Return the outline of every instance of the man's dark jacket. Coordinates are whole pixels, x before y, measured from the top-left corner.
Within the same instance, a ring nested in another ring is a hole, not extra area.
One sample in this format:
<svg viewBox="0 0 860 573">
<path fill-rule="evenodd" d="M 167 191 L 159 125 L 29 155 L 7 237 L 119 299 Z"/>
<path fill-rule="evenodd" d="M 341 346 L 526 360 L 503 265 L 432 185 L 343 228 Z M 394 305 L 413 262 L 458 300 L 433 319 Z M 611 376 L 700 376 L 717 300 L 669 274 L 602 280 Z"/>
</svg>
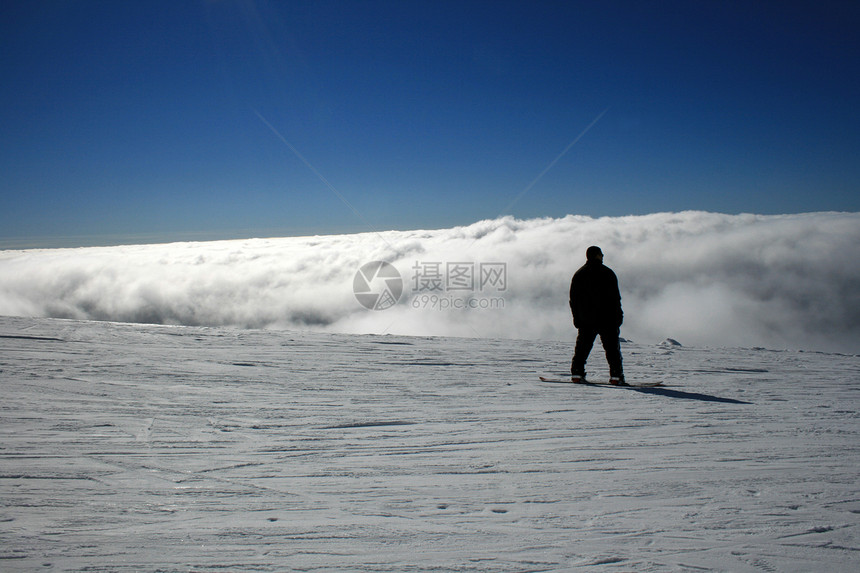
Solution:
<svg viewBox="0 0 860 573">
<path fill-rule="evenodd" d="M 598 330 L 621 327 L 623 319 L 623 314 L 621 306 L 621 298 L 617 278 L 614 272 L 597 260 L 591 260 L 578 270 L 572 278 L 570 290 L 570 306 L 576 328 L 588 328 Z"/>
</svg>

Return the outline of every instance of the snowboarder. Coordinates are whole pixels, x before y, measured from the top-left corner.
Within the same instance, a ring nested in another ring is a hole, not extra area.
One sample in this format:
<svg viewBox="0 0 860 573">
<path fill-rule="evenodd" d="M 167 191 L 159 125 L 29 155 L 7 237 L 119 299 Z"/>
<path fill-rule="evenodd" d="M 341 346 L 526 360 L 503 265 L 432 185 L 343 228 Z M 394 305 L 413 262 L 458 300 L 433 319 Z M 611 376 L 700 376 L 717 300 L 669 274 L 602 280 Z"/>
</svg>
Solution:
<svg viewBox="0 0 860 573">
<path fill-rule="evenodd" d="M 594 343 L 595 337 L 599 335 L 609 364 L 610 374 L 610 383 L 617 385 L 627 385 L 624 379 L 619 338 L 623 315 L 617 277 L 611 269 L 603 265 L 603 253 L 598 246 L 590 246 L 586 252 L 586 264 L 576 271 L 571 282 L 569 302 L 573 317 L 573 322 L 578 331 L 571 369 L 571 373 L 573 381 L 581 381 L 585 379 L 585 365 Z"/>
</svg>

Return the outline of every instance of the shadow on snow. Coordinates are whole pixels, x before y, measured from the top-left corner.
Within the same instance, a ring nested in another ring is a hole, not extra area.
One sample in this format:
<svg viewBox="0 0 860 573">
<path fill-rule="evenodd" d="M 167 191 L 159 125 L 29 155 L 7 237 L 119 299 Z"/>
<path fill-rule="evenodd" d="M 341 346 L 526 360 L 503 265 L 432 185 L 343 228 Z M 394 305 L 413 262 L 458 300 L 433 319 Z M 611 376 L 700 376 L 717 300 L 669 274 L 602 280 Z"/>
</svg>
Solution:
<svg viewBox="0 0 860 573">
<path fill-rule="evenodd" d="M 696 400 L 707 402 L 738 404 L 751 404 L 751 402 L 699 393 L 682 391 L 661 387 L 640 388 L 630 387 L 626 387 L 628 389 L 643 393 L 659 395 L 674 398 Z"/>
</svg>

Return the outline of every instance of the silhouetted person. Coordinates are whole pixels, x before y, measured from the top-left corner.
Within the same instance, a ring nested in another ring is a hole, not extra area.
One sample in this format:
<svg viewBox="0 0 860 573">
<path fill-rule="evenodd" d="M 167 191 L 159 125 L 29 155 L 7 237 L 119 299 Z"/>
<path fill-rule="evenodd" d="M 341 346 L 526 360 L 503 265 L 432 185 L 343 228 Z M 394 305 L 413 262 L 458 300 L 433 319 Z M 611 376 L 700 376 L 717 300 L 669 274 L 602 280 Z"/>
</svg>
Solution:
<svg viewBox="0 0 860 573">
<path fill-rule="evenodd" d="M 604 348 L 610 371 L 610 383 L 625 386 L 619 337 L 623 316 L 618 280 L 614 272 L 603 264 L 603 255 L 600 247 L 592 246 L 586 250 L 586 264 L 576 271 L 571 281 L 570 294 L 570 306 L 573 316 L 574 325 L 578 332 L 571 368 L 572 379 L 585 379 L 585 365 L 594 343 L 595 338 L 599 335 Z"/>
</svg>

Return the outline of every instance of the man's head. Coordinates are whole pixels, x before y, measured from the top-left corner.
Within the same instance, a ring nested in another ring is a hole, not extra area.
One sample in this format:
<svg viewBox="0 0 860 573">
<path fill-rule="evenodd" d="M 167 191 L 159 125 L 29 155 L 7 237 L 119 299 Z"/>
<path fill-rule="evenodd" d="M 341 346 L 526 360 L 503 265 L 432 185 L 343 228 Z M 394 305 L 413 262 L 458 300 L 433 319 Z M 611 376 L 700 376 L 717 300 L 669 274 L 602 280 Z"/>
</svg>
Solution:
<svg viewBox="0 0 860 573">
<path fill-rule="evenodd" d="M 600 248 L 596 246 L 592 246 L 587 249 L 586 254 L 587 261 L 603 261 L 603 254 Z"/>
</svg>

